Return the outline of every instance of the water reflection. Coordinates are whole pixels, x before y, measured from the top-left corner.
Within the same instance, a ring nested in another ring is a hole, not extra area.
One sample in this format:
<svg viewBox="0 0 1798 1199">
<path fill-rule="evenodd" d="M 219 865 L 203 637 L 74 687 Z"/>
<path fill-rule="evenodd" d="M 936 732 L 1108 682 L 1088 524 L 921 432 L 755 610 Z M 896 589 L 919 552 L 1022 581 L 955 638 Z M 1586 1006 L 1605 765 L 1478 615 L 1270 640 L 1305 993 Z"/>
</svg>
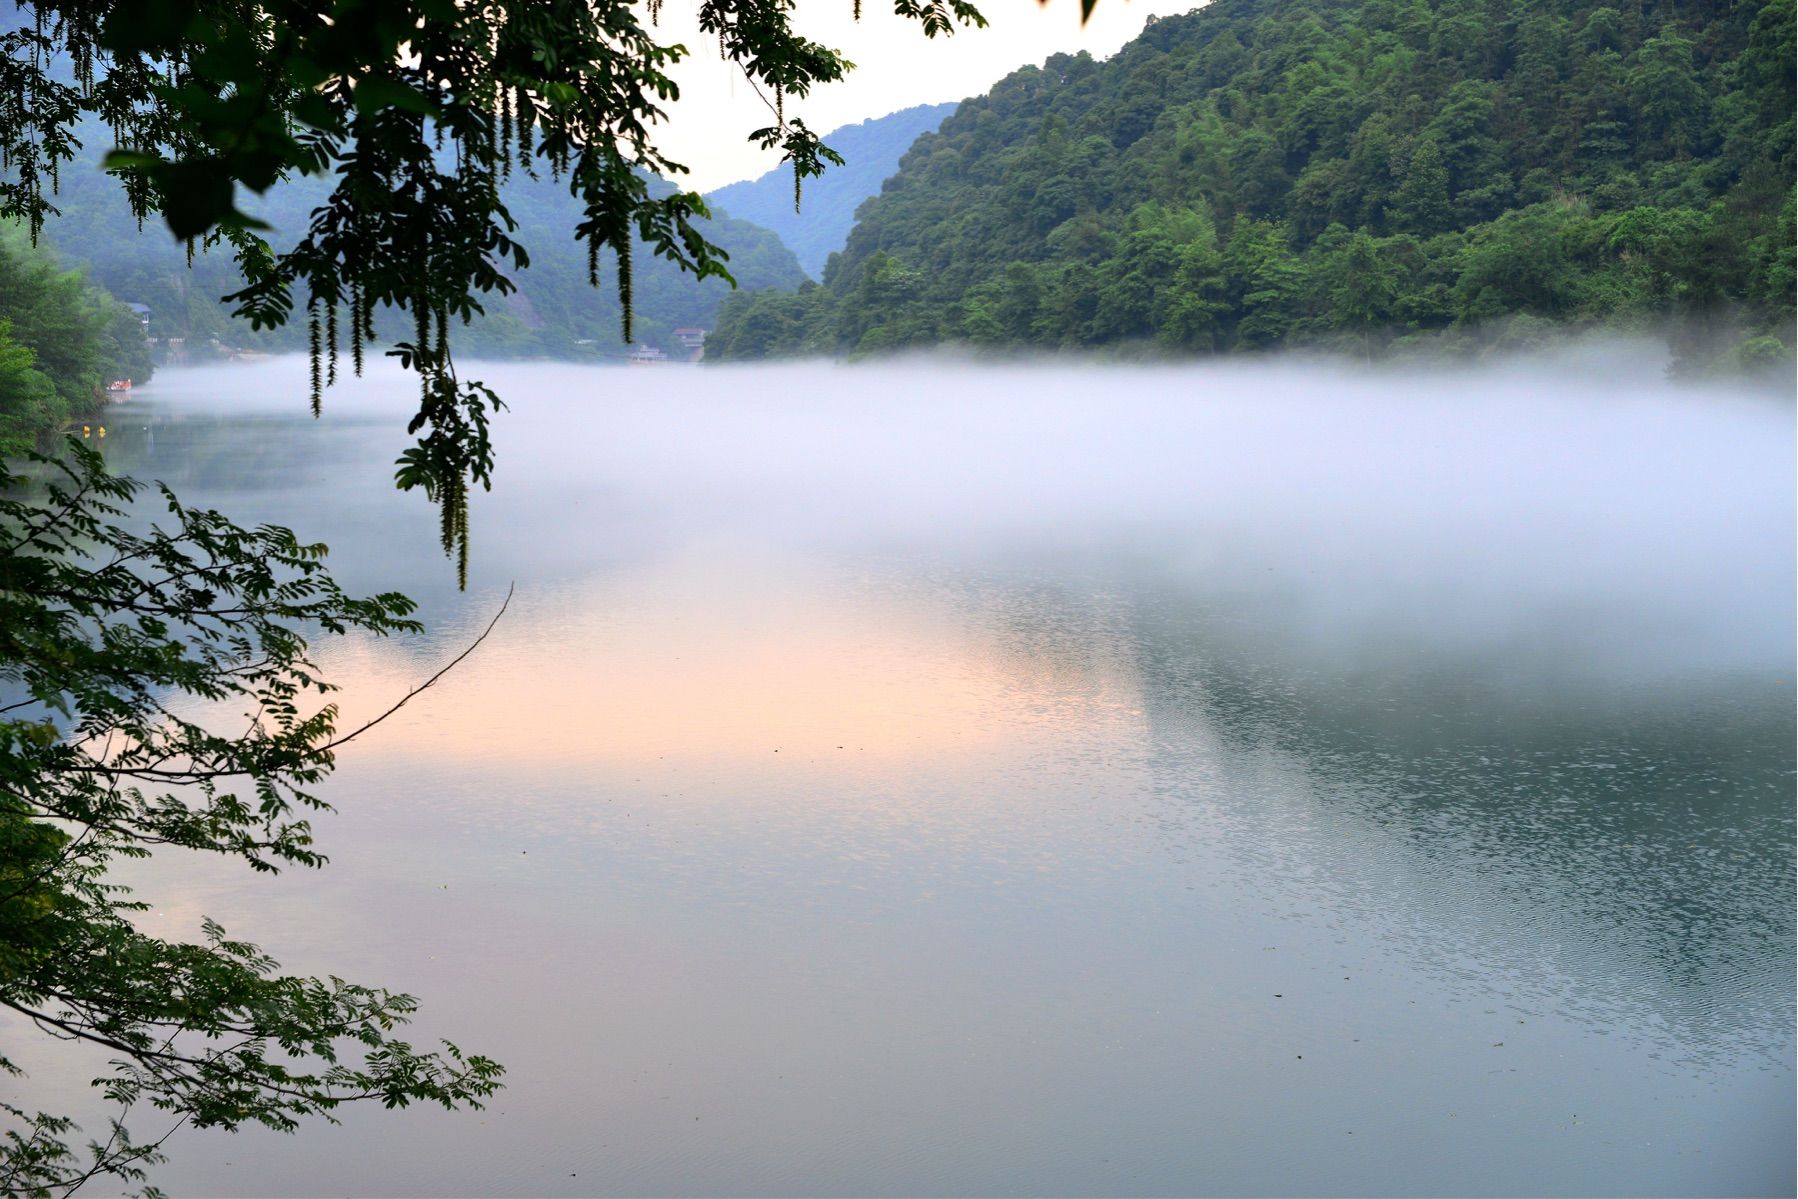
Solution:
<svg viewBox="0 0 1798 1199">
<path fill-rule="evenodd" d="M 1094 676 L 1065 654 L 991 649 L 943 597 L 921 604 L 823 575 L 812 565 L 712 547 L 594 581 L 529 594 L 503 620 L 490 647 L 457 672 L 456 686 L 420 703 L 430 718 L 406 722 L 384 741 L 383 752 L 473 761 L 500 768 L 646 763 L 676 752 L 739 769 L 777 754 L 824 772 L 847 760 L 941 760 L 999 753 L 1026 720 L 1017 710 L 1045 711 L 1080 694 L 1078 720 L 1095 720 L 1100 710 L 1141 712 L 1123 680 Z M 361 642 L 330 659 L 334 676 L 351 680 L 350 694 L 375 698 L 403 691 L 418 664 Z M 718 578 L 729 578 L 729 597 L 721 607 Z"/>
<path fill-rule="evenodd" d="M 1058 373 L 921 367 L 842 380 L 826 370 L 668 373 L 625 396 L 605 371 L 493 368 L 518 410 L 502 428 L 500 490 L 476 502 L 476 586 L 461 596 L 435 553 L 429 511 L 386 487 L 404 385 L 377 379 L 314 423 L 292 417 L 286 363 L 249 373 L 172 373 L 107 453 L 241 519 L 305 520 L 350 584 L 417 594 L 436 632 L 422 643 L 348 642 L 326 651 L 353 715 L 397 696 L 478 633 L 511 580 L 519 595 L 488 645 L 343 761 L 326 875 L 272 885 L 190 867 L 157 880 L 169 932 L 208 910 L 307 968 L 352 969 L 426 993 L 433 1022 L 509 1062 L 513 1089 L 490 1120 L 354 1121 L 336 1140 L 196 1142 L 171 1179 L 190 1192 L 779 1193 L 1723 1193 L 1790 1186 L 1792 929 L 1791 448 L 1788 412 L 1752 397 L 1681 397 L 1648 378 L 1612 377 L 1566 395 L 1564 368 L 1445 382 L 1279 370 Z"/>
<path fill-rule="evenodd" d="M 1521 689 L 1479 660 L 1441 660 L 1402 644 L 1385 646 L 1397 669 L 1383 674 L 1305 670 L 1267 641 L 1217 636 L 1177 603 L 1154 606 L 1139 632 L 1154 663 L 1144 670 L 1156 782 L 1171 839 L 1256 847 L 1230 856 L 1238 886 L 1311 904 L 1382 928 L 1413 955 L 1478 964 L 1463 977 L 1468 989 L 1541 1010 L 1550 1006 L 1697 1061 L 1747 1048 L 1775 1055 L 1790 1035 L 1792 712 L 1788 688 L 1769 676 L 1717 680 L 1651 692 L 1603 687 L 1585 663 L 1561 658 L 1559 686 Z"/>
</svg>

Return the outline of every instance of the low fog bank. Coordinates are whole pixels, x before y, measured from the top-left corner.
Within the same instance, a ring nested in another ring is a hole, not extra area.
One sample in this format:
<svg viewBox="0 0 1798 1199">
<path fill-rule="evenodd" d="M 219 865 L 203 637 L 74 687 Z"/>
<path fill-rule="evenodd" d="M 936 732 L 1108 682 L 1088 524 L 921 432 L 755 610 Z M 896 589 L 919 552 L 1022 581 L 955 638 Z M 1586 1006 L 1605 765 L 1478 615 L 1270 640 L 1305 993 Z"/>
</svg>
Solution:
<svg viewBox="0 0 1798 1199">
<path fill-rule="evenodd" d="M 1683 381 L 1793 397 L 1798 394 L 1791 328 L 1782 337 L 1756 333 L 1730 312 L 1714 312 L 1706 320 L 1646 318 L 1626 324 L 1572 325 L 1520 313 L 1441 330 L 1394 335 L 1392 331 L 1340 332 L 1324 340 L 1260 356 L 1259 361 L 1277 360 L 1357 372 L 1387 370 L 1404 373 L 1503 370 L 1513 365 L 1539 367 L 1566 364 L 1580 370 L 1616 364 L 1634 375 L 1661 375 Z M 1162 365 L 1180 368 L 1244 362 L 1243 357 L 1201 359 L 1148 338 L 1089 347 L 1051 348 L 962 344 L 881 351 L 856 357 L 856 366 L 880 368 L 900 362 L 1115 368 Z"/>
<path fill-rule="evenodd" d="M 1793 552 L 1793 420 L 1790 405 L 1752 390 L 1669 381 L 1664 354 L 1622 343 L 1583 346 L 1546 359 L 1503 359 L 1477 371 L 1409 370 L 1289 360 L 1138 368 L 983 367 L 920 361 L 867 369 L 819 366 L 717 372 L 672 396 L 691 418 L 672 424 L 653 405 L 629 406 L 612 436 L 611 476 L 649 490 L 691 479 L 697 487 L 669 505 L 703 504 L 698 491 L 712 492 L 733 527 L 760 513 L 777 536 L 877 538 L 990 561 L 996 546 L 1039 574 L 1120 559 L 1201 594 L 1259 592 L 1313 638 L 1337 643 L 1388 630 L 1458 644 L 1567 642 L 1610 659 L 1698 669 L 1755 669 L 1791 660 Z"/>
<path fill-rule="evenodd" d="M 636 370 L 496 363 L 465 371 L 494 385 L 512 409 L 496 419 L 496 491 L 474 499 L 476 572 L 504 580 L 585 571 L 709 542 L 835 556 L 875 552 L 1052 577 L 1150 574 L 1197 595 L 1259 596 L 1301 635 L 1344 643 L 1378 629 L 1477 649 L 1553 642 L 1599 662 L 1677 670 L 1786 671 L 1792 656 L 1794 545 L 1793 411 L 1789 401 L 1746 386 L 1672 381 L 1653 343 L 1609 342 L 1458 371 L 1286 359 L 1163 366 L 980 365 L 922 358 L 860 367 L 824 364 Z M 304 363 L 281 360 L 248 366 L 165 372 L 155 384 L 163 411 L 195 418 L 288 421 L 291 452 L 329 443 L 327 473 L 346 452 L 368 460 L 349 484 L 304 501 L 322 516 L 342 504 L 383 506 L 414 390 L 406 377 L 386 366 L 328 395 L 322 430 L 304 418 Z"/>
</svg>

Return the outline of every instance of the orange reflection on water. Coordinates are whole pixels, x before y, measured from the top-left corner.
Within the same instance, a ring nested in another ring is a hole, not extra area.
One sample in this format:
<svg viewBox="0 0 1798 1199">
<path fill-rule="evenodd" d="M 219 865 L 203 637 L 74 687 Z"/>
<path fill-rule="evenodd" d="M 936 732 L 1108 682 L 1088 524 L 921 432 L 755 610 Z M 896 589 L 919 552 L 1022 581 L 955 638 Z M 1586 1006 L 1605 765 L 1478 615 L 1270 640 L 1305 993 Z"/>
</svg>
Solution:
<svg viewBox="0 0 1798 1199">
<path fill-rule="evenodd" d="M 947 603 L 877 594 L 799 572 L 790 564 L 685 559 L 630 576 L 519 595 L 487 643 L 439 684 L 368 736 L 377 751 L 494 764 L 632 763 L 674 756 L 767 762 L 774 754 L 841 765 L 848 754 L 866 761 L 984 753 L 1070 724 L 1091 729 L 1114 718 L 1141 720 L 1132 673 L 1064 663 L 1046 670 L 1036 654 L 1020 655 L 1003 630 L 973 626 Z M 435 669 L 386 643 L 363 640 L 333 648 L 325 662 L 327 676 L 343 684 L 346 729 Z"/>
</svg>

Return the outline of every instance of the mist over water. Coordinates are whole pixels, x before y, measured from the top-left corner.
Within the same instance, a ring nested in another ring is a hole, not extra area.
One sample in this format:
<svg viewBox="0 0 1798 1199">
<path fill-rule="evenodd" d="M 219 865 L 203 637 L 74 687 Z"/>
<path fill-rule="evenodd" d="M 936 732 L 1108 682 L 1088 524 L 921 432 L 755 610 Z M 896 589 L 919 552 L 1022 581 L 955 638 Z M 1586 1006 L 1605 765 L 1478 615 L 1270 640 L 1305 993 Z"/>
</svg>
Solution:
<svg viewBox="0 0 1798 1199">
<path fill-rule="evenodd" d="M 1574 627 L 1617 655 L 1616 667 L 1724 669 L 1762 664 L 1791 651 L 1792 406 L 1768 396 L 1673 383 L 1648 347 L 1625 344 L 1564 359 L 1514 362 L 1479 372 L 1406 373 L 1274 362 L 1173 368 L 987 368 L 914 362 L 875 368 L 824 366 L 637 371 L 476 363 L 513 408 L 496 418 L 498 489 L 475 498 L 476 531 L 493 530 L 475 565 L 490 580 L 566 568 L 708 540 L 824 552 L 873 546 L 1065 571 L 1124 560 L 1198 590 L 1285 596 L 1307 631 L 1325 639 L 1385 625 L 1467 646 L 1530 639 Z M 324 423 L 295 441 L 300 363 L 171 374 L 158 389 L 183 394 L 183 413 L 280 422 L 270 457 L 343 473 L 286 514 L 379 504 L 384 513 L 422 505 L 385 494 L 411 392 L 396 372 L 345 386 L 329 396 Z M 512 535 L 524 521 L 540 526 L 524 545 Z M 350 473 L 350 461 L 370 463 L 367 480 Z M 304 469 L 286 484 L 305 493 Z"/>
<path fill-rule="evenodd" d="M 106 450 L 122 472 L 167 479 L 185 499 L 326 540 L 345 586 L 404 590 L 423 602 L 427 639 L 324 647 L 351 711 L 374 710 L 464 646 L 515 581 L 514 605 L 479 653 L 339 765 L 324 873 L 271 881 L 185 861 L 146 874 L 160 933 L 189 935 L 204 911 L 296 967 L 393 984 L 425 997 L 425 1028 L 507 1062 L 510 1088 L 484 1116 L 351 1114 L 345 1129 L 177 1142 L 166 1187 L 188 1194 L 990 1193 L 1327 1194 L 1765 1194 L 1792 1188 L 1794 428 L 1790 398 L 1676 384 L 1643 348 L 1625 345 L 1456 373 L 1276 361 L 1158 368 L 901 364 L 636 371 L 497 363 L 467 370 L 501 392 L 495 491 L 475 496 L 471 589 L 458 594 L 426 504 L 390 489 L 412 391 L 384 371 L 329 394 L 323 421 L 303 415 L 303 363 L 167 372 L 118 414 Z"/>
</svg>

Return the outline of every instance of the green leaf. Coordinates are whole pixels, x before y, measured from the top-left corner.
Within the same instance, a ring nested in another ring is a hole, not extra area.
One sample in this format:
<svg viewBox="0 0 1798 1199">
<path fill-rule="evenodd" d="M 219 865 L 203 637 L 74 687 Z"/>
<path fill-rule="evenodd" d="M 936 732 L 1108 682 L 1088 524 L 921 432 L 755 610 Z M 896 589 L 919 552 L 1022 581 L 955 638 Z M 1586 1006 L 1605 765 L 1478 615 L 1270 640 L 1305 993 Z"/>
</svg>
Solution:
<svg viewBox="0 0 1798 1199">
<path fill-rule="evenodd" d="M 109 171 L 138 170 L 164 163 L 166 160 L 157 154 L 145 151 L 119 148 L 115 148 L 104 155 L 102 162 L 103 167 Z"/>
<path fill-rule="evenodd" d="M 287 79 L 296 87 L 302 89 L 310 89 L 322 84 L 332 77 L 332 72 L 327 68 L 308 56 L 295 54 L 286 64 Z"/>
<path fill-rule="evenodd" d="M 162 196 L 163 215 L 172 233 L 182 239 L 197 237 L 209 231 L 235 211 L 233 201 L 235 185 L 229 170 L 223 163 L 211 158 L 160 164 L 152 170 L 152 177 Z"/>
<path fill-rule="evenodd" d="M 386 76 L 372 75 L 358 80 L 353 93 L 355 107 L 360 114 L 372 114 L 387 108 L 394 108 L 423 115 L 434 115 L 440 111 L 440 106 L 415 88 L 401 81 Z"/>
</svg>

